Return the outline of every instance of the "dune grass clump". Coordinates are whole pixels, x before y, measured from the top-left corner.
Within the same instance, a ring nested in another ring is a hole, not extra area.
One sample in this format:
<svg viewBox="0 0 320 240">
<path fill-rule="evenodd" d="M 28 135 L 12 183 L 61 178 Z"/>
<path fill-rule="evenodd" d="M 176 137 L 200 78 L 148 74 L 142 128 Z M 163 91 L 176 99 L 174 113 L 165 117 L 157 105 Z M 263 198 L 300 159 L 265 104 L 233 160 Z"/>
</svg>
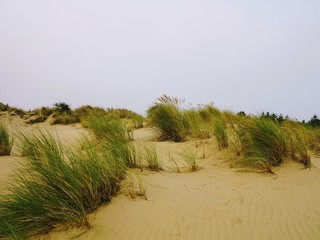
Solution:
<svg viewBox="0 0 320 240">
<path fill-rule="evenodd" d="M 53 113 L 53 109 L 52 109 L 48 107 L 41 107 L 43 108 L 35 109 L 29 113 L 30 116 L 28 121 L 25 122 L 28 124 L 34 124 L 44 122 L 48 119 L 48 117 Z"/>
<path fill-rule="evenodd" d="M 71 124 L 79 123 L 81 122 L 81 118 L 78 116 L 72 113 L 68 114 L 63 113 L 62 115 L 54 115 L 54 118 L 51 124 L 53 125 L 60 124 L 66 125 Z"/>
<path fill-rule="evenodd" d="M 215 107 L 214 108 L 213 104 L 206 104 L 199 109 L 199 113 L 204 122 L 210 123 L 214 118 L 222 116 L 221 115 L 221 111 Z"/>
<path fill-rule="evenodd" d="M 4 124 L 0 122 L 0 156 L 10 155 L 12 147 L 13 141 L 10 136 L 7 128 Z"/>
<path fill-rule="evenodd" d="M 143 156 L 146 161 L 148 164 L 149 169 L 153 171 L 158 171 L 162 170 L 162 165 L 158 157 L 158 156 L 155 145 L 151 144 L 149 145 L 145 145 L 143 148 L 144 152 Z"/>
<path fill-rule="evenodd" d="M 127 109 L 122 109 L 124 108 L 116 109 L 110 108 L 106 111 L 106 115 L 110 116 L 111 117 L 117 117 L 121 119 L 126 119 L 128 124 L 133 128 L 136 129 L 141 128 L 143 127 L 143 123 L 145 119 L 143 116 L 137 113 Z"/>
<path fill-rule="evenodd" d="M 183 111 L 184 121 L 186 122 L 185 126 L 187 126 L 187 135 L 193 138 L 198 139 L 207 139 L 211 137 L 212 135 L 212 130 L 209 126 L 209 123 L 204 120 L 200 113 L 201 109 L 200 110 L 196 109 L 189 109 Z"/>
<path fill-rule="evenodd" d="M 126 188 L 131 199 L 136 199 L 136 197 L 141 197 L 147 200 L 146 189 L 146 185 L 144 181 L 142 179 L 139 173 L 128 173 L 125 180 L 126 182 Z"/>
<path fill-rule="evenodd" d="M 181 171 L 177 160 L 173 155 L 172 153 L 168 151 L 167 153 L 169 161 L 172 164 L 173 168 L 172 166 L 173 171 L 177 173 L 181 173 Z"/>
<path fill-rule="evenodd" d="M 289 153 L 288 142 L 287 136 L 283 130 L 280 125 L 271 120 L 262 118 L 253 118 L 243 122 L 236 131 L 237 137 L 241 144 L 241 148 L 243 157 L 239 163 L 246 166 L 256 167 L 268 169 L 272 166 L 278 166 L 283 163 L 284 159 Z"/>
<path fill-rule="evenodd" d="M 306 124 L 299 126 L 300 131 L 301 129 L 305 138 L 306 144 L 308 148 L 308 149 L 312 150 L 316 155 L 320 156 L 320 128 L 318 128 L 312 127 Z"/>
<path fill-rule="evenodd" d="M 78 108 L 76 108 L 73 112 L 72 110 L 73 115 L 78 116 L 81 120 L 91 115 L 104 115 L 106 114 L 106 110 L 104 108 L 100 107 L 93 107 L 89 105 L 85 105 Z"/>
<path fill-rule="evenodd" d="M 179 153 L 179 155 L 186 164 L 187 164 L 188 170 L 192 172 L 197 171 L 197 170 L 199 167 L 196 160 L 196 154 L 189 149 L 186 149 Z"/>
<path fill-rule="evenodd" d="M 9 110 L 8 110 L 11 116 L 17 115 L 21 118 L 23 118 L 25 116 L 26 112 L 27 111 L 22 110 L 24 109 L 14 107 L 10 107 Z"/>
<path fill-rule="evenodd" d="M 237 123 L 233 125 L 233 128 L 230 135 L 231 148 L 234 152 L 237 159 L 236 163 L 243 166 L 256 167 L 273 174 L 272 167 L 278 166 L 284 162 L 284 160 L 293 160 L 303 164 L 306 168 L 311 166 L 311 157 L 309 151 L 310 143 L 315 143 L 312 133 L 303 124 L 287 120 L 280 123 L 271 118 L 259 117 L 246 117 L 244 118 L 239 118 Z"/>
<path fill-rule="evenodd" d="M 287 135 L 289 152 L 291 158 L 299 162 L 303 163 L 306 167 L 310 167 L 311 165 L 311 157 L 309 152 L 309 148 L 313 149 L 312 148 L 311 145 L 309 146 L 309 142 L 313 143 L 317 143 L 313 137 L 313 132 L 310 132 L 308 128 L 297 122 L 285 121 L 284 121 L 282 125 L 282 126 L 284 130 Z"/>
<path fill-rule="evenodd" d="M 93 115 L 88 117 L 87 117 L 85 121 L 85 125 L 91 129 L 101 142 L 104 146 L 107 149 L 117 158 L 124 159 L 127 163 L 128 167 L 136 167 L 138 166 L 135 149 L 133 144 L 129 139 L 129 135 L 125 125 L 122 120 L 116 117 L 109 117 L 105 115 Z"/>
<path fill-rule="evenodd" d="M 189 132 L 189 124 L 183 110 L 179 106 L 180 100 L 172 97 L 164 96 L 157 99 L 153 106 L 148 109 L 148 117 L 151 123 L 159 129 L 160 133 L 160 140 L 172 140 L 176 142 L 182 142 L 186 141 L 186 138 Z"/>
<path fill-rule="evenodd" d="M 7 184 L 8 188 L 6 193 L 0 197 L 0 238 L 26 239 L 40 234 L 44 234 L 61 224 L 68 226 L 79 226 L 88 227 L 87 214 L 93 211 L 106 202 L 110 201 L 112 195 L 116 193 L 118 189 L 118 183 L 124 176 L 126 165 L 121 160 L 116 158 L 108 151 L 99 151 L 86 140 L 83 149 L 75 148 L 70 150 L 63 146 L 56 136 L 48 132 L 40 132 L 31 136 L 23 135 L 21 139 L 21 147 L 26 157 L 26 162 Z"/>
<path fill-rule="evenodd" d="M 220 150 L 224 149 L 228 147 L 228 136 L 227 127 L 226 123 L 223 118 L 219 117 L 213 120 L 213 132 L 216 138 Z"/>
</svg>

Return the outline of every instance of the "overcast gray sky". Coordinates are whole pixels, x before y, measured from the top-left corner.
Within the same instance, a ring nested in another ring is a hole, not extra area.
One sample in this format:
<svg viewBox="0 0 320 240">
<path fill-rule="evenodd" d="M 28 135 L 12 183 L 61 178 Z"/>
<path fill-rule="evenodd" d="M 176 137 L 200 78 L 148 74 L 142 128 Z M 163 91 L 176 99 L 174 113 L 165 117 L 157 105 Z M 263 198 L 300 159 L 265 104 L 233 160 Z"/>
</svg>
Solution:
<svg viewBox="0 0 320 240">
<path fill-rule="evenodd" d="M 256 114 L 265 111 L 287 114 L 291 117 L 309 120 L 314 113 L 320 114 L 319 98 L 320 92 L 320 0 L 314 0 L 210 0 L 112 0 L 54 0 L 0 0 L 0 72 L 1 90 L 0 101 L 26 109 L 50 105 L 61 100 L 76 107 L 86 104 L 105 107 L 125 107 L 143 114 L 155 99 L 163 94 L 184 98 L 189 102 L 196 104 L 214 102 L 219 108 Z"/>
</svg>

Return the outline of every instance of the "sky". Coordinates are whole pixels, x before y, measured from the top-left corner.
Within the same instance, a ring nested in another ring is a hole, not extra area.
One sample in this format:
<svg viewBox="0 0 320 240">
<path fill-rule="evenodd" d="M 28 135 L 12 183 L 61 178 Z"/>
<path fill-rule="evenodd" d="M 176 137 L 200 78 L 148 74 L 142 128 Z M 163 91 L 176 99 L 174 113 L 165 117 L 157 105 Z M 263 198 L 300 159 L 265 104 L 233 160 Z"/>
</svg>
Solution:
<svg viewBox="0 0 320 240">
<path fill-rule="evenodd" d="M 220 109 L 257 114 L 268 111 L 286 115 L 299 120 L 308 120 L 315 114 L 320 115 L 319 97 L 320 91 L 320 0 L 241 0 L 116 0 L 54 0 L 0 0 L 0 102 L 29 110 L 43 106 L 51 106 L 57 102 L 66 102 L 73 108 L 88 104 L 103 107 L 126 108 L 143 114 L 155 99 L 165 94 L 170 96 L 182 98 L 195 105 L 213 102 Z"/>
</svg>

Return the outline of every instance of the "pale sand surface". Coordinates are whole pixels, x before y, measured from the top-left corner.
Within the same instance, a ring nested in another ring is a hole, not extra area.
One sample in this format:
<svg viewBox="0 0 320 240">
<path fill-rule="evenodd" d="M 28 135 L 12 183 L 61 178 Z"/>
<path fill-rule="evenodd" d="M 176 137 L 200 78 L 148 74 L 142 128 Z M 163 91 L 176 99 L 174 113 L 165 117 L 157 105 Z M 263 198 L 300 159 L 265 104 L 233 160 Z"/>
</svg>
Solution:
<svg viewBox="0 0 320 240">
<path fill-rule="evenodd" d="M 147 200 L 141 198 L 132 199 L 128 196 L 127 187 L 123 186 L 119 194 L 113 198 L 111 203 L 104 206 L 90 216 L 92 228 L 83 234 L 83 230 L 71 230 L 52 233 L 42 239 L 69 239 L 73 236 L 80 234 L 76 239 L 144 240 L 159 239 L 254 239 L 320 239 L 320 159 L 312 157 L 313 167 L 309 170 L 303 170 L 301 165 L 291 162 L 286 163 L 282 166 L 274 169 L 276 175 L 248 172 L 243 172 L 235 168 L 229 168 L 224 156 L 217 148 L 214 140 L 209 140 L 205 146 L 206 159 L 201 159 L 203 152 L 203 144 L 196 148 L 199 143 L 194 141 L 183 143 L 159 142 L 155 143 L 159 154 L 159 158 L 163 161 L 163 171 L 157 173 L 146 170 L 130 170 L 140 175 L 146 187 Z M 178 162 L 183 173 L 175 173 L 172 166 L 168 160 L 167 151 L 173 154 L 187 148 L 198 152 L 200 169 L 196 172 L 187 172 L 184 162 Z M 78 137 L 86 131 L 76 126 L 57 126 L 57 133 L 64 139 L 73 139 Z M 11 171 L 9 166 L 11 162 L 24 161 L 19 156 L 12 157 L 0 157 L 0 183 L 7 178 Z M 134 132 L 134 137 L 139 145 L 148 144 L 154 139 L 150 129 L 141 129 Z M 18 127 L 11 124 L 12 129 Z"/>
</svg>

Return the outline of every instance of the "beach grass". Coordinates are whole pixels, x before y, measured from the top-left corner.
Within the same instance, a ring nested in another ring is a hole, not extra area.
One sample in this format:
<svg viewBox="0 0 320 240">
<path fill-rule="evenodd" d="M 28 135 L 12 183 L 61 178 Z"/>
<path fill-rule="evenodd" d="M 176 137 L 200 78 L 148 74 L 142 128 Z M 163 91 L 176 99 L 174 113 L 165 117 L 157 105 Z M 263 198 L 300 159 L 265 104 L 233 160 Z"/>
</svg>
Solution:
<svg viewBox="0 0 320 240">
<path fill-rule="evenodd" d="M 236 163 L 243 166 L 256 167 L 268 172 L 272 172 L 271 168 L 282 164 L 285 159 L 298 161 L 306 167 L 311 167 L 311 156 L 308 147 L 308 142 L 310 137 L 307 128 L 298 123 L 288 121 L 281 124 L 271 119 L 265 118 L 251 117 L 253 118 L 244 118 L 238 122 L 237 126 L 233 128 L 231 140 L 232 144 L 232 148 L 237 158 Z"/>
<path fill-rule="evenodd" d="M 5 124 L 0 122 L 0 156 L 10 155 L 12 147 L 13 141 L 12 136 L 11 138 L 8 130 Z"/>
<path fill-rule="evenodd" d="M 162 164 L 160 160 L 159 159 L 158 154 L 156 148 L 154 144 L 147 144 L 143 146 L 143 154 L 142 154 L 144 159 L 147 163 L 148 164 L 148 168 L 153 171 L 158 171 L 162 170 Z"/>
<path fill-rule="evenodd" d="M 120 118 L 116 117 L 112 117 L 104 115 L 89 115 L 85 120 L 85 125 L 92 130 L 102 144 L 104 149 L 108 150 L 117 158 L 122 159 L 127 162 L 127 167 L 139 167 L 139 163 L 137 161 L 137 156 L 135 148 L 133 144 L 130 140 L 130 135 L 124 123 Z"/>
<path fill-rule="evenodd" d="M 165 96 L 157 99 L 153 106 L 149 108 L 147 112 L 150 123 L 158 128 L 160 132 L 160 140 L 171 140 L 177 142 L 185 142 L 189 131 L 189 124 L 183 111 L 179 106 L 179 101 L 178 99 Z"/>
<path fill-rule="evenodd" d="M 242 148 L 245 159 L 246 164 L 251 165 L 271 164 L 273 166 L 277 166 L 284 162 L 284 157 L 288 155 L 288 141 L 287 137 L 284 132 L 278 124 L 271 120 L 262 118 L 253 118 L 248 121 L 244 122 L 243 123 L 237 132 L 242 145 Z"/>
<path fill-rule="evenodd" d="M 220 117 L 218 117 L 213 120 L 213 130 L 214 136 L 215 136 L 220 150 L 224 149 L 228 147 L 228 138 L 227 125 L 224 119 Z"/>
<path fill-rule="evenodd" d="M 198 171 L 196 170 L 200 167 L 199 166 L 197 163 L 197 158 L 196 153 L 192 151 L 189 149 L 184 149 L 184 150 L 178 153 L 178 154 L 181 158 L 187 165 L 189 171 L 191 172 Z"/>
<path fill-rule="evenodd" d="M 84 138 L 80 146 L 68 147 L 63 146 L 57 135 L 48 131 L 41 131 L 31 135 L 21 134 L 21 149 L 26 158 L 26 162 L 7 183 L 7 193 L 0 196 L 0 238 L 24 239 L 46 233 L 59 225 L 74 227 L 90 227 L 86 216 L 103 204 L 109 202 L 111 198 L 119 189 L 119 183 L 124 176 L 128 163 L 123 154 L 119 154 L 118 146 L 102 142 L 97 145 Z"/>
</svg>

